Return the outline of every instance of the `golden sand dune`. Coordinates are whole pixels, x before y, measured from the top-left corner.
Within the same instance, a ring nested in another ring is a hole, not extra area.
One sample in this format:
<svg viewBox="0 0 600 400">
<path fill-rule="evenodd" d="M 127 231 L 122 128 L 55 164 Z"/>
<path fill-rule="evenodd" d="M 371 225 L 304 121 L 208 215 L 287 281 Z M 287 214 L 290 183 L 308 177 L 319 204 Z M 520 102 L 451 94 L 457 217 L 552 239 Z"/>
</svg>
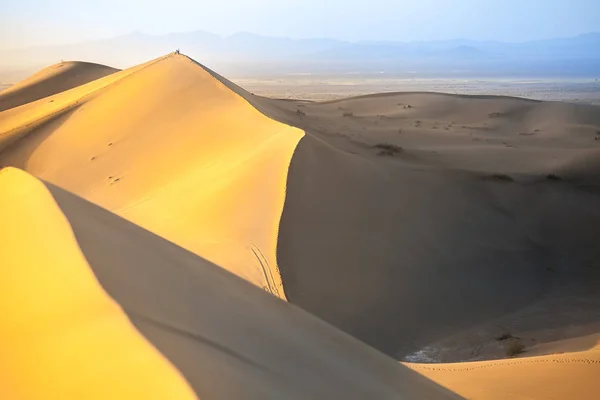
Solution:
<svg viewBox="0 0 600 400">
<path fill-rule="evenodd" d="M 124 398 L 167 399 L 193 399 L 193 394 L 179 374 L 135 329 L 117 304 L 106 295 L 89 268 L 66 219 L 43 184 L 24 172 L 9 167 L 0 171 L 0 216 L 3 222 L 0 237 L 2 248 L 0 255 L 0 308 L 3 322 L 0 334 L 0 371 L 0 397 L 8 399 L 113 399 Z"/>
<path fill-rule="evenodd" d="M 295 307 L 276 298 L 214 265 L 96 206 L 51 185 L 47 188 L 38 180 L 19 170 L 8 168 L 0 172 L 0 212 L 4 222 L 0 229 L 0 239 L 9 246 L 0 253 L 3 323 L 0 344 L 3 356 L 0 360 L 0 397 L 24 399 L 190 399 L 186 385 L 131 326 L 117 306 L 107 297 L 92 275 L 92 270 L 104 288 L 120 305 L 141 333 L 182 372 L 200 399 L 336 399 L 450 399 L 458 397 L 400 364 Z"/>
<path fill-rule="evenodd" d="M 0 175 L 2 226 L 2 241 L 11 246 L 1 253 L 2 273 L 2 301 L 5 326 L 0 343 L 3 349 L 2 370 L 12 373 L 0 386 L 3 396 L 27 399 L 54 398 L 165 398 L 184 399 L 192 397 L 176 372 L 135 331 L 94 279 L 91 272 L 122 308 L 140 332 L 180 370 L 200 399 L 268 398 L 431 399 L 458 398 L 452 391 L 466 398 L 500 399 L 505 398 L 594 398 L 596 377 L 600 369 L 600 353 L 596 350 L 565 355 L 507 361 L 445 365 L 402 365 L 304 312 L 269 295 L 212 264 L 128 222 L 61 189 L 43 184 L 25 173 L 8 167 Z"/>
<path fill-rule="evenodd" d="M 61 189 L 45 185 L 23 172 L 8 168 L 0 173 L 2 225 L 2 239 L 9 247 L 1 253 L 2 271 L 2 300 L 5 323 L 0 345 L 5 355 L 0 364 L 4 371 L 11 371 L 0 384 L 1 393 L 12 398 L 32 399 L 51 398 L 171 398 L 182 399 L 191 398 L 186 385 L 166 362 L 134 330 L 91 275 L 92 271 L 107 292 L 117 301 L 139 331 L 179 369 L 200 399 L 267 398 L 432 399 L 455 398 L 492 399 L 517 398 L 594 398 L 600 365 L 600 352 L 596 349 L 581 353 L 507 361 L 437 365 L 407 364 L 411 370 L 300 310 L 274 298 L 216 266 Z"/>
<path fill-rule="evenodd" d="M 118 71 L 117 69 L 97 64 L 82 62 L 63 62 L 50 66 L 44 69 L 27 79 L 5 90 L 0 93 L 0 112 L 12 108 L 50 96 L 100 78 Z"/>
<path fill-rule="evenodd" d="M 592 398 L 597 389 L 598 350 L 545 344 L 596 332 L 600 250 L 596 243 L 600 232 L 598 153 L 600 149 L 600 107 L 541 102 L 513 98 L 416 93 L 376 95 L 325 103 L 273 100 L 252 95 L 185 56 L 172 54 L 0 113 L 0 164 L 19 167 L 46 181 L 97 278 L 145 336 L 183 373 L 200 398 L 297 398 L 428 398 L 456 393 L 467 398 L 568 398 Z M 531 354 L 547 354 L 553 348 L 568 348 L 570 353 L 505 361 L 409 367 L 450 389 L 445 391 L 408 372 L 405 367 L 215 267 L 205 259 L 302 308 L 397 359 L 429 351 L 449 361 L 494 358 L 506 356 L 497 335 L 507 330 L 521 337 Z M 123 220 L 76 197 L 84 198 L 130 221 Z"/>
<path fill-rule="evenodd" d="M 142 66 L 118 73 L 52 97 L 52 104 L 46 99 L 0 114 L 0 135 L 20 137 L 0 162 L 20 167 L 108 209 L 205 258 L 284 298 L 275 257 L 278 225 L 284 200 L 287 169 L 296 144 L 303 134 L 298 130 L 266 118 L 244 100 L 187 57 L 173 54 Z"/>
</svg>

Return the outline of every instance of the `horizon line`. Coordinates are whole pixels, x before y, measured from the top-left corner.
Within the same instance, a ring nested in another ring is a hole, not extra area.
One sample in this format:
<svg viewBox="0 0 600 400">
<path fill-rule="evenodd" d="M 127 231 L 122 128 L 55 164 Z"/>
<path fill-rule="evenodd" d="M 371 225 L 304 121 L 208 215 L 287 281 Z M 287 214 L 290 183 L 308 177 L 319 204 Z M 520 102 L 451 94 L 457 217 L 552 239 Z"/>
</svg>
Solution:
<svg viewBox="0 0 600 400">
<path fill-rule="evenodd" d="M 464 37 L 459 37 L 448 39 L 410 40 L 371 40 L 367 39 L 363 40 L 347 40 L 320 36 L 299 38 L 295 37 L 271 35 L 267 35 L 246 31 L 239 31 L 231 34 L 225 35 L 215 33 L 201 29 L 186 31 L 178 31 L 156 34 L 144 32 L 140 30 L 135 30 L 125 33 L 106 37 L 92 38 L 74 42 L 40 45 L 31 45 L 20 47 L 8 48 L 0 49 L 0 51 L 16 51 L 45 48 L 79 45 L 84 43 L 106 41 L 136 35 L 141 35 L 151 37 L 164 37 L 172 35 L 181 35 L 197 33 L 203 33 L 217 37 L 224 40 L 241 35 L 250 35 L 263 38 L 276 39 L 281 39 L 295 41 L 320 40 L 327 40 L 350 44 L 373 43 L 430 43 L 439 42 L 468 41 L 480 43 L 522 44 L 556 40 L 573 39 L 586 36 L 600 35 L 600 31 L 592 31 L 569 36 L 557 36 L 538 39 L 519 41 L 485 40 L 481 40 Z"/>
</svg>

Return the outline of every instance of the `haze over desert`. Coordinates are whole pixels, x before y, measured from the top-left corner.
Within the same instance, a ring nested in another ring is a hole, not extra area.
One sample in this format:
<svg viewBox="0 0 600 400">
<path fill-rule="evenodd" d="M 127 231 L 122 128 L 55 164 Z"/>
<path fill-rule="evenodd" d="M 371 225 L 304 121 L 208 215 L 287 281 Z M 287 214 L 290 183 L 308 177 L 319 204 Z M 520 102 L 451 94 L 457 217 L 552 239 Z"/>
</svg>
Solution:
<svg viewBox="0 0 600 400">
<path fill-rule="evenodd" d="M 280 27 L 277 16 L 292 13 L 290 6 L 229 0 L 204 7 L 178 0 L 167 8 L 148 2 L 144 18 L 126 23 L 130 31 L 156 16 L 180 15 L 182 25 L 194 14 L 209 28 L 213 17 L 235 30 L 267 19 L 274 23 L 257 34 L 216 35 L 203 32 L 95 36 L 93 26 L 103 15 L 105 27 L 120 33 L 118 20 L 95 6 L 57 4 L 46 10 L 45 24 L 63 20 L 65 32 L 79 32 L 81 40 L 64 41 L 59 30 L 43 39 L 42 30 L 25 33 L 8 24 L 2 29 L 18 40 L 39 46 L 0 45 L 0 80 L 7 85 L 0 92 L 0 301 L 4 327 L 0 332 L 0 399 L 64 399 L 596 399 L 600 390 L 600 107 L 600 52 L 592 49 L 600 35 L 585 33 L 587 17 L 548 9 L 529 22 L 540 29 L 555 21 L 542 37 L 520 17 L 514 17 L 516 41 L 491 13 L 491 2 L 469 17 L 470 0 L 458 0 L 455 11 L 436 0 L 404 8 L 414 19 L 431 17 L 431 7 L 439 7 L 466 24 L 487 21 L 492 31 L 506 39 L 492 40 L 485 31 L 442 20 L 433 32 L 407 19 L 411 31 L 358 28 L 356 24 L 389 18 L 372 5 L 351 2 L 335 36 L 279 37 L 277 29 L 298 30 L 295 24 Z M 311 3 L 293 11 L 308 21 L 331 21 L 332 5 Z M 5 13 L 22 22 L 26 4 L 14 4 Z M 577 0 L 593 16 L 600 12 L 590 1 Z M 475 39 L 450 39 L 446 36 L 468 31 Z M 342 33 L 365 36 L 363 41 L 341 37 Z"/>
</svg>

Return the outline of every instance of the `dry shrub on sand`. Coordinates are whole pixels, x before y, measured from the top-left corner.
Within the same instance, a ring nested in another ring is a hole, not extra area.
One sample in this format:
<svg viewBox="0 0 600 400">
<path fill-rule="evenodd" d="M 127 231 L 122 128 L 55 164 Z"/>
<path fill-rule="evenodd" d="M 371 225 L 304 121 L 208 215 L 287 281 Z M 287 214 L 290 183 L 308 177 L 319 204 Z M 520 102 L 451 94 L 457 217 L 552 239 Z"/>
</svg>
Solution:
<svg viewBox="0 0 600 400">
<path fill-rule="evenodd" d="M 515 338 L 508 343 L 508 344 L 506 348 L 506 355 L 510 357 L 512 357 L 516 356 L 520 354 L 524 351 L 525 347 L 525 346 L 519 339 Z"/>
<path fill-rule="evenodd" d="M 506 174 L 496 173 L 485 177 L 486 180 L 494 181 L 499 182 L 514 182 L 514 179 L 510 176 Z"/>
<path fill-rule="evenodd" d="M 379 143 L 374 146 L 374 148 L 380 149 L 380 151 L 377 155 L 388 156 L 392 156 L 399 153 L 403 151 L 403 148 L 399 146 L 393 144 L 387 143 Z"/>
<path fill-rule="evenodd" d="M 496 337 L 496 340 L 499 341 L 503 341 L 514 338 L 514 337 L 511 332 L 505 331 Z"/>
</svg>

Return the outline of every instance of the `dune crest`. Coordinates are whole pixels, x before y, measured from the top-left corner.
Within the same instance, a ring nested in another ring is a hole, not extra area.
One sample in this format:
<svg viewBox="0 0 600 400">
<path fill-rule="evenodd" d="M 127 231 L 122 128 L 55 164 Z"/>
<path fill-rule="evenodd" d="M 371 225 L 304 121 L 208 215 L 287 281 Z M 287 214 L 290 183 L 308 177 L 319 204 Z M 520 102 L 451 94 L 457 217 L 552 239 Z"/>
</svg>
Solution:
<svg viewBox="0 0 600 400">
<path fill-rule="evenodd" d="M 48 67 L 47 67 L 30 77 L 8 88 L 0 93 L 0 112 L 50 96 L 70 89 L 119 71 L 118 69 L 113 68 L 98 64 L 83 62 L 62 62 Z"/>
<path fill-rule="evenodd" d="M 0 227 L 0 239 L 10 247 L 0 252 L 0 302 L 4 319 L 0 340 L 1 360 L 0 397 L 26 399 L 194 399 L 193 395 L 179 374 L 133 329 L 123 310 L 137 328 L 185 376 L 199 399 L 329 399 L 333 398 L 362 399 L 459 399 L 454 394 L 325 323 L 224 270 L 125 220 L 53 185 L 43 183 L 22 171 L 8 168 L 0 171 L 0 213 L 4 222 Z"/>
<path fill-rule="evenodd" d="M 554 395 L 590 398 L 597 391 L 598 351 L 588 345 L 598 327 L 600 236 L 599 180 L 600 106 L 534 101 L 519 98 L 421 93 L 378 94 L 322 103 L 265 99 L 248 92 L 186 56 L 174 53 L 0 113 L 0 165 L 17 166 L 42 179 L 76 236 L 61 252 L 73 253 L 78 245 L 99 282 L 146 338 L 180 370 L 200 398 L 490 398 L 515 397 L 541 399 Z M 383 352 L 386 356 L 296 308 L 296 305 Z M 420 354 L 422 362 L 462 362 L 444 365 L 403 364 L 395 360 L 416 360 Z M 22 258 L 32 269 L 44 260 Z M 515 356 L 514 360 L 484 361 Z M 512 352 L 507 338 L 519 348 Z"/>
<path fill-rule="evenodd" d="M 0 254 L 0 309 L 3 321 L 0 336 L 0 371 L 0 397 L 14 399 L 157 399 L 195 399 L 194 395 L 178 372 L 134 328 L 118 305 L 106 294 L 97 281 L 80 250 L 67 221 L 44 185 L 33 177 L 18 169 L 6 168 L 0 171 L 0 217 L 3 221 L 0 236 L 2 247 Z"/>
<path fill-rule="evenodd" d="M 143 65 L 117 73 L 52 97 L 53 103 L 42 101 L 1 113 L 0 136 L 18 136 L 11 148 L 0 156 L 0 162 L 19 167 L 77 194 L 216 263 L 280 297 L 285 298 L 275 256 L 279 221 L 284 202 L 287 171 L 294 149 L 304 132 L 267 118 L 199 65 L 183 55 L 172 54 Z"/>
</svg>

